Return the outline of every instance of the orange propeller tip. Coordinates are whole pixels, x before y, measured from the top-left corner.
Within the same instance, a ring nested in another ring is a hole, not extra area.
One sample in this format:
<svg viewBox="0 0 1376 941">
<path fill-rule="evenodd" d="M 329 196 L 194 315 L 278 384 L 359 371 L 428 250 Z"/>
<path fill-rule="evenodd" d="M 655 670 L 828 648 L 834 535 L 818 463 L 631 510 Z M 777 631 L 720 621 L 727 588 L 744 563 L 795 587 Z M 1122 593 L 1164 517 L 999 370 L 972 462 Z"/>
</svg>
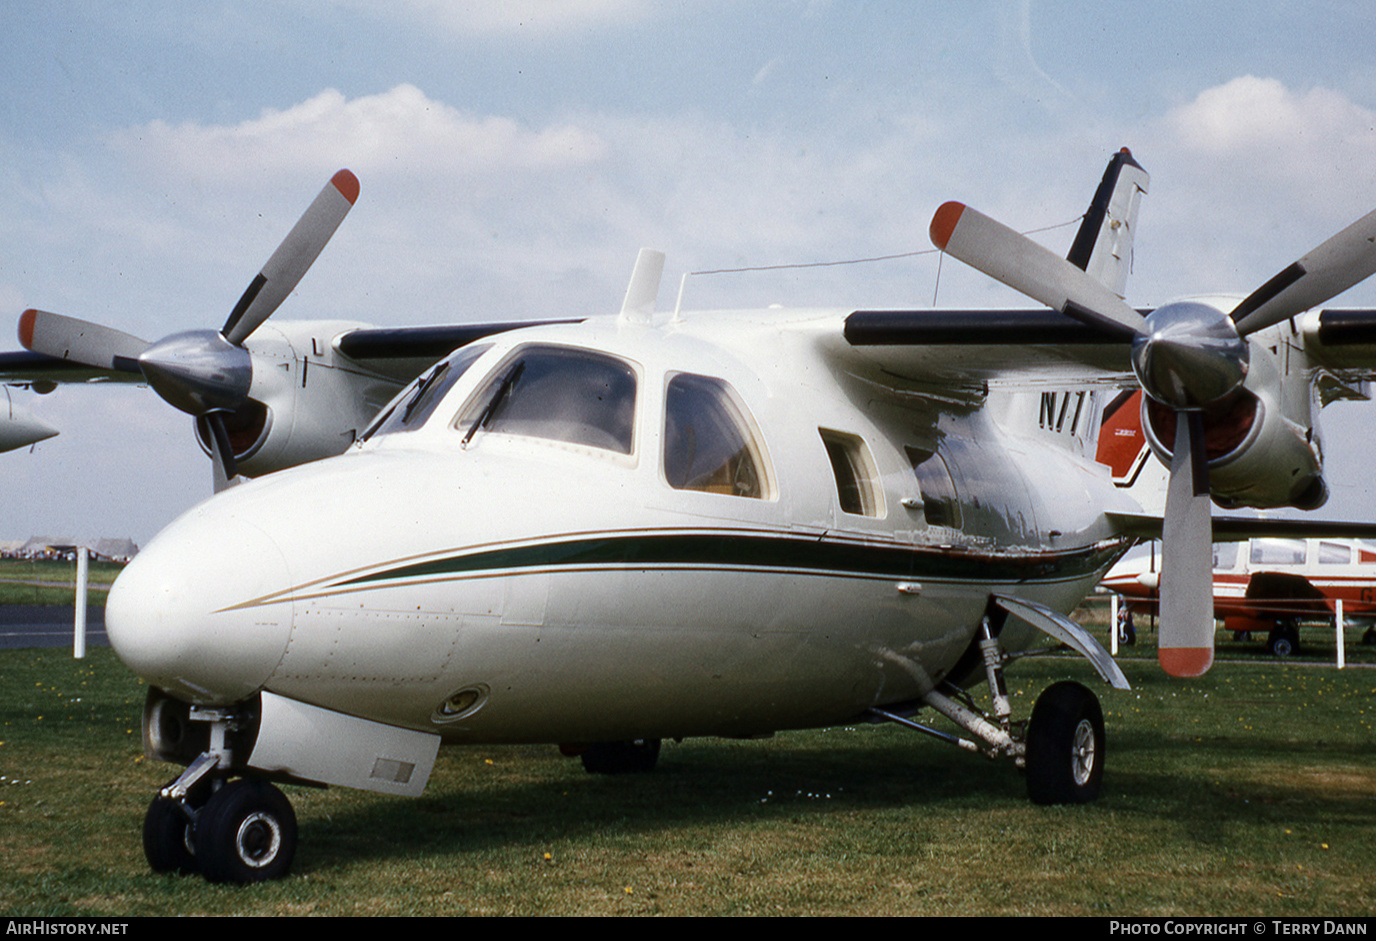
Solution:
<svg viewBox="0 0 1376 941">
<path fill-rule="evenodd" d="M 1161 666 L 1167 674 L 1180 678 L 1191 678 L 1201 676 L 1209 670 L 1213 661 L 1213 649 L 1209 647 L 1161 647 L 1158 651 L 1158 659 Z"/>
<path fill-rule="evenodd" d="M 933 244 L 941 250 L 945 250 L 954 229 L 958 223 L 965 208 L 964 204 L 953 201 L 949 201 L 940 206 L 934 215 L 929 229 L 929 233 Z"/>
<path fill-rule="evenodd" d="M 18 324 L 18 338 L 21 345 L 27 349 L 31 348 L 36 317 L 38 312 L 32 308 L 24 311 L 20 316 Z"/>
<path fill-rule="evenodd" d="M 360 184 L 356 176 L 349 169 L 341 169 L 333 176 L 331 183 L 351 205 L 355 203 L 360 191 Z"/>
</svg>

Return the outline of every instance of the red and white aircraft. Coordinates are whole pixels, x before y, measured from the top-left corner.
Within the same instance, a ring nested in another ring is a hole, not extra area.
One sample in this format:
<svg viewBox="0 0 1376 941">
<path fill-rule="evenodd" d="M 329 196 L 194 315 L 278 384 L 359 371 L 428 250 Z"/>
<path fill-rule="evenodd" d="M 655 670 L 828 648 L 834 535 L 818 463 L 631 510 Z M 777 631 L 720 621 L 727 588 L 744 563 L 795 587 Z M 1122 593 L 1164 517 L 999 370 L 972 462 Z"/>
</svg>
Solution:
<svg viewBox="0 0 1376 941">
<path fill-rule="evenodd" d="M 1300 624 L 1318 621 L 1331 628 L 1338 600 L 1342 602 L 1345 624 L 1365 627 L 1363 644 L 1376 643 L 1376 551 L 1359 540 L 1332 538 L 1296 538 L 1276 536 L 1231 543 L 1216 543 L 1213 547 L 1213 591 L 1215 616 L 1239 641 L 1253 634 L 1266 634 L 1268 649 L 1282 657 L 1298 650 Z M 1154 550 L 1150 556 L 1132 556 L 1117 563 L 1100 585 L 1122 597 L 1130 611 L 1157 612 L 1160 587 L 1160 561 Z"/>
</svg>

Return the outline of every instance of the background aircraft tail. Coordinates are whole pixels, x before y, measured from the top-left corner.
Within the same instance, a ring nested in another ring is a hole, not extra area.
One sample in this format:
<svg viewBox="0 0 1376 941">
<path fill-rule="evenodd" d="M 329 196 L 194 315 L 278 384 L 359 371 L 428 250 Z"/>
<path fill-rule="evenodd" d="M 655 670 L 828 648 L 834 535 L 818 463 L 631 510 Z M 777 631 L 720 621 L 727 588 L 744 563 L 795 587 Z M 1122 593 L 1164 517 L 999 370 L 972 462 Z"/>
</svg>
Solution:
<svg viewBox="0 0 1376 941">
<path fill-rule="evenodd" d="M 1149 176 L 1125 147 L 1112 156 L 1066 259 L 1124 298 L 1127 278 L 1131 268 L 1133 241 L 1141 197 L 1147 193 Z"/>
<path fill-rule="evenodd" d="M 1140 392 L 1115 393 L 1098 390 L 1043 391 L 1026 405 L 1036 410 L 1035 427 L 1041 436 L 1081 454 L 1097 454 L 1099 461 L 1115 467 L 1115 481 L 1127 487 L 1140 476 L 1148 448 L 1140 426 Z M 1123 299 L 1131 267 L 1134 235 L 1142 196 L 1148 192 L 1149 176 L 1125 147 L 1111 157 L 1066 258 Z M 1164 503 L 1164 475 L 1159 503 Z"/>
</svg>

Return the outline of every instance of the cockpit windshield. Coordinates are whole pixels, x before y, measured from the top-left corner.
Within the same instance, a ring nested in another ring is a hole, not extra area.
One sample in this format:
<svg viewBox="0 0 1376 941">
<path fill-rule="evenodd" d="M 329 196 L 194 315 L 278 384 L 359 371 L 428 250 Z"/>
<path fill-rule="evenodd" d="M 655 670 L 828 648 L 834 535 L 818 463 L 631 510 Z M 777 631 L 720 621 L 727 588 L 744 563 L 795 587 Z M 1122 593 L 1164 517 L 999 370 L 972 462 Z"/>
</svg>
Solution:
<svg viewBox="0 0 1376 941">
<path fill-rule="evenodd" d="M 634 369 L 622 360 L 585 350 L 557 347 L 530 347 L 507 361 L 458 419 L 455 427 L 464 431 L 465 444 L 481 431 L 542 438 L 627 454 L 632 453 L 637 384 Z"/>
<path fill-rule="evenodd" d="M 468 345 L 456 351 L 414 380 L 381 411 L 360 437 L 365 441 L 375 435 L 416 430 L 423 425 L 445 394 L 464 373 L 492 344 L 488 343 Z"/>
</svg>

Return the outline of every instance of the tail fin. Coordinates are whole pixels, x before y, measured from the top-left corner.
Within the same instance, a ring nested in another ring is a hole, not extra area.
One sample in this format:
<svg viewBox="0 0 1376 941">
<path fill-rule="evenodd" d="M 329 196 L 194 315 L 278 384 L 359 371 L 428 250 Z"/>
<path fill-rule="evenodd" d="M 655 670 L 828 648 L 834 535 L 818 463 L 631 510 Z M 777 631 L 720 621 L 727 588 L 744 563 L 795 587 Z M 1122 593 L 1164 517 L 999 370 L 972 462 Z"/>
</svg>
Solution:
<svg viewBox="0 0 1376 941">
<path fill-rule="evenodd" d="M 1113 155 L 1067 256 L 1068 261 L 1090 274 L 1120 297 L 1125 297 L 1126 282 L 1131 266 L 1132 244 L 1141 197 L 1147 192 L 1149 176 L 1125 147 Z"/>
</svg>

